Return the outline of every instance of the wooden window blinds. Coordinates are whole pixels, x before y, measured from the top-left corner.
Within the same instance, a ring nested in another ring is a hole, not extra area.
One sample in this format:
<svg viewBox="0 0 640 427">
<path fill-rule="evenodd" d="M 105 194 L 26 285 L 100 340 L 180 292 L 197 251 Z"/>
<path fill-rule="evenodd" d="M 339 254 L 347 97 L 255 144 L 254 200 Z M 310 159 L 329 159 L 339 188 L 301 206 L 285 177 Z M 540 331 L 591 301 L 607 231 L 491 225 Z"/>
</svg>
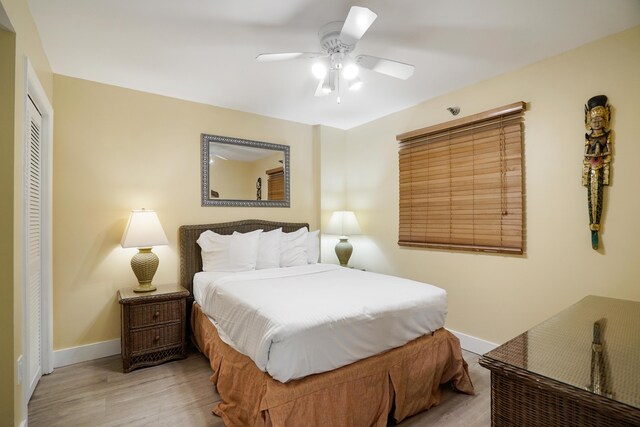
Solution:
<svg viewBox="0 0 640 427">
<path fill-rule="evenodd" d="M 399 245 L 512 253 L 523 254 L 523 190 L 522 177 L 523 115 L 526 105 L 523 101 L 510 105 L 446 123 L 398 135 L 399 144 L 400 202 Z"/>
</svg>

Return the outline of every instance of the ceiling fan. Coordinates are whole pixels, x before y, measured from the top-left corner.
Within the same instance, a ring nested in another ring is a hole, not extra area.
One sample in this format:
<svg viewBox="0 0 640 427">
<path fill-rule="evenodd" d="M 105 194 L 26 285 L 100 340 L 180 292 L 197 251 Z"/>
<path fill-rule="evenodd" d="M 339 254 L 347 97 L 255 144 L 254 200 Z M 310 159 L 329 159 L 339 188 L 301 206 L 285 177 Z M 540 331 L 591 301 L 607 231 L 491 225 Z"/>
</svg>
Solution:
<svg viewBox="0 0 640 427">
<path fill-rule="evenodd" d="M 366 7 L 352 6 L 345 21 L 331 22 L 321 27 L 318 33 L 323 52 L 262 53 L 257 56 L 256 60 L 260 62 L 266 62 L 297 59 L 319 59 L 312 65 L 312 72 L 319 82 L 314 96 L 324 96 L 333 92 L 337 92 L 337 102 L 340 103 L 340 77 L 347 81 L 347 85 L 350 90 L 358 90 L 362 85 L 362 80 L 358 77 L 360 67 L 393 77 L 405 80 L 413 75 L 415 67 L 409 64 L 368 55 L 359 55 L 354 58 L 350 55 L 355 48 L 356 44 L 376 19 L 378 15 Z"/>
</svg>

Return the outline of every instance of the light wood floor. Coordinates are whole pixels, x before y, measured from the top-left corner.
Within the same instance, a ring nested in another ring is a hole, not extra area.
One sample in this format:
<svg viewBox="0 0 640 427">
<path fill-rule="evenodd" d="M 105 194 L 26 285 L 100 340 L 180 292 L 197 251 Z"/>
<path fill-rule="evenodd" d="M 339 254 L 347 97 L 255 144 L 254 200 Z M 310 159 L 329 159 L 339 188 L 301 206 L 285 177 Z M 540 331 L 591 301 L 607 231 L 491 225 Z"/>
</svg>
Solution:
<svg viewBox="0 0 640 427">
<path fill-rule="evenodd" d="M 29 404 L 29 425 L 33 427 L 42 426 L 173 426 L 223 426 L 221 419 L 211 414 L 211 407 L 220 399 L 214 387 L 209 381 L 211 370 L 207 360 L 198 352 L 190 352 L 187 359 L 123 374 L 120 356 L 114 356 L 56 369 L 53 373 L 42 378 Z M 469 363 L 470 374 L 476 390 L 476 396 L 470 396 L 447 390 L 443 391 L 441 405 L 408 419 L 397 425 L 403 427 L 432 426 L 454 426 L 477 427 L 490 425 L 490 373 L 478 365 L 478 355 L 464 351 L 464 358 Z"/>
</svg>

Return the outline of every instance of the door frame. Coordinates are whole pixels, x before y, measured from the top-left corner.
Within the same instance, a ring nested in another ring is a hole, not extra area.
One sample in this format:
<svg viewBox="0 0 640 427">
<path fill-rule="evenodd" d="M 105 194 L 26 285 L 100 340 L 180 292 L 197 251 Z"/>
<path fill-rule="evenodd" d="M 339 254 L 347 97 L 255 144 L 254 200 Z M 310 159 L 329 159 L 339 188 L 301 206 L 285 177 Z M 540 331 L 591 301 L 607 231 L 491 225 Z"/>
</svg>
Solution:
<svg viewBox="0 0 640 427">
<path fill-rule="evenodd" d="M 41 362 L 42 374 L 47 374 L 53 372 L 53 329 L 52 284 L 53 280 L 52 257 L 52 198 L 53 140 L 53 108 L 29 59 L 25 55 L 24 62 L 24 91 L 23 166 L 22 191 L 23 207 L 23 223 L 21 228 L 23 249 L 22 270 L 22 292 L 23 314 L 22 335 L 24 360 L 22 369 L 23 387 L 23 403 L 25 420 L 27 416 L 27 407 L 31 394 L 28 373 L 30 353 L 28 336 L 29 326 L 29 288 L 27 280 L 27 246 L 28 184 L 24 175 L 29 158 L 27 153 L 30 124 L 28 110 L 30 96 L 42 115 L 41 152 L 41 210 L 42 214 L 41 223 L 41 252 L 42 271 L 41 281 L 42 285 L 41 294 Z"/>
</svg>

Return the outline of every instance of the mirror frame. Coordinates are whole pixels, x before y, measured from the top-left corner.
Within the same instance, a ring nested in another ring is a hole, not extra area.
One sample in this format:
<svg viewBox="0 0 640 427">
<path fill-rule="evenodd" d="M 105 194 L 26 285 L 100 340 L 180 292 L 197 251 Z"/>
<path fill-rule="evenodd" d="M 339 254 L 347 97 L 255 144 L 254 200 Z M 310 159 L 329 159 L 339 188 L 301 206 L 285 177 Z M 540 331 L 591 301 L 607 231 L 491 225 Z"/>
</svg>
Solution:
<svg viewBox="0 0 640 427">
<path fill-rule="evenodd" d="M 202 133 L 201 138 L 201 206 L 224 206 L 247 207 L 290 207 L 290 147 L 286 145 L 221 136 Z M 285 200 L 252 200 L 230 199 L 213 199 L 209 197 L 210 192 L 209 177 L 209 146 L 211 142 L 233 145 L 245 146 L 284 152 L 284 176 L 285 196 Z"/>
</svg>

